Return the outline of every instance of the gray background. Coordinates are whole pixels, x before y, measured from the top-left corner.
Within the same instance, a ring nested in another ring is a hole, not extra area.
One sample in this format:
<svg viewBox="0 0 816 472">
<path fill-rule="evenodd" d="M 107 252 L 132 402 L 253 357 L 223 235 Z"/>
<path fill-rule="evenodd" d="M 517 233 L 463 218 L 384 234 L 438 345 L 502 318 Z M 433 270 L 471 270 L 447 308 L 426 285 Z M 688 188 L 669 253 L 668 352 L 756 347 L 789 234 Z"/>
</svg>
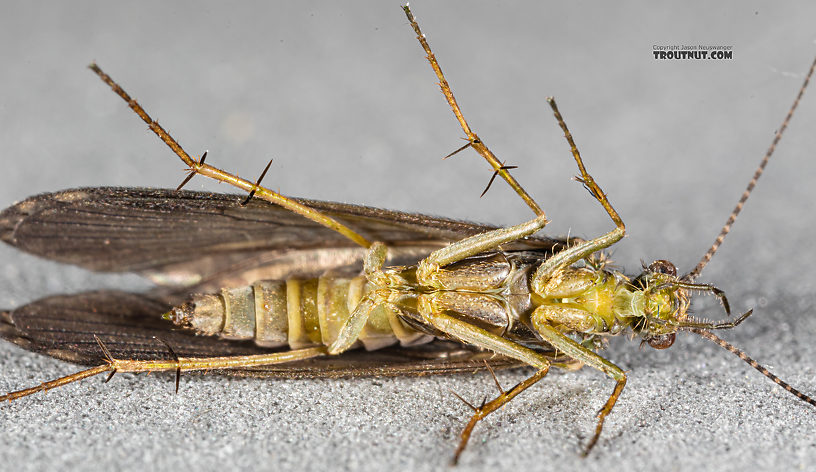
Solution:
<svg viewBox="0 0 816 472">
<path fill-rule="evenodd" d="M 506 224 L 530 218 L 529 210 L 498 181 L 484 199 L 477 198 L 491 173 L 471 152 L 442 163 L 439 158 L 459 146 L 462 134 L 437 89 L 434 78 L 396 1 L 336 5 L 332 2 L 264 3 L 140 2 L 129 5 L 100 2 L 1 3 L 0 8 L 0 79 L 1 207 L 38 192 L 88 185 L 176 187 L 183 166 L 84 65 L 95 59 L 196 155 L 208 148 L 210 163 L 254 178 L 271 156 L 276 158 L 265 184 L 289 194 Z M 786 112 L 816 51 L 812 2 L 685 2 L 673 8 L 595 1 L 574 4 L 418 1 L 411 3 L 473 127 L 500 158 L 521 168 L 514 173 L 549 213 L 552 234 L 598 235 L 612 226 L 600 208 L 570 177 L 575 173 L 567 147 L 543 99 L 555 95 L 589 167 L 627 223 L 630 236 L 613 249 L 615 261 L 633 271 L 644 261 L 668 257 L 684 271 L 691 268 L 713 240 Z M 380 470 L 387 468 L 444 469 L 469 412 L 448 390 L 476 401 L 495 390 L 487 374 L 424 378 L 294 381 L 237 380 L 212 376 L 183 378 L 181 392 L 173 396 L 170 376 L 121 376 L 105 386 L 97 379 L 3 406 L 0 416 L 0 462 L 22 470 L 93 467 L 141 471 L 144 467 L 211 470 L 227 468 Z M 590 458 L 578 457 L 594 426 L 594 416 L 614 384 L 598 372 L 555 373 L 478 427 L 459 470 L 609 469 L 646 470 L 809 468 L 816 457 L 816 413 L 727 353 L 693 336 L 682 336 L 673 349 L 657 352 L 619 338 L 606 355 L 630 372 L 630 381 Z M 702 278 L 726 290 L 735 310 L 757 309 L 754 317 L 726 337 L 804 391 L 816 394 L 814 349 L 813 156 L 816 145 L 816 91 L 811 89 L 741 220 Z M 99 287 L 146 287 L 137 277 L 100 275 L 43 261 L 0 246 L 0 306 L 13 307 L 49 294 Z M 0 348 L 0 390 L 16 389 L 71 372 L 74 367 L 3 344 Z M 653 43 L 731 45 L 733 61 L 654 61 Z M 228 190 L 197 177 L 187 188 Z M 507 387 L 523 378 L 524 371 L 499 375 Z M 721 317 L 713 303 L 702 303 L 700 312 Z"/>
</svg>

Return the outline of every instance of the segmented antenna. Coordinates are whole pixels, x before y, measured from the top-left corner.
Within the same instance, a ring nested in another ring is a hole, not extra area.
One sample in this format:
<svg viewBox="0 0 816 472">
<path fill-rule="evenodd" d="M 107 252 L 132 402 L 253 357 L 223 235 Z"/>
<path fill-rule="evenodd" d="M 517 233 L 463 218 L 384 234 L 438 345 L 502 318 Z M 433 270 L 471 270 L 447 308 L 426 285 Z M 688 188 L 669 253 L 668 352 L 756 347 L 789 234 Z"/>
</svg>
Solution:
<svg viewBox="0 0 816 472">
<path fill-rule="evenodd" d="M 695 333 L 706 339 L 711 341 L 737 356 L 749 365 L 799 399 L 811 405 L 816 406 L 816 400 L 796 389 L 771 372 L 741 350 L 710 332 L 702 329 L 691 329 L 690 331 Z"/>
<path fill-rule="evenodd" d="M 682 279 L 690 282 L 695 280 L 700 274 L 704 268 L 712 258 L 730 231 L 732 226 L 754 188 L 758 180 L 763 173 L 766 166 L 789 123 L 807 87 L 816 67 L 816 60 L 815 58 L 793 103 L 780 127 L 777 131 L 773 140 L 765 155 L 758 166 L 753 176 L 714 242 L 691 272 L 685 275 Z"/>
</svg>

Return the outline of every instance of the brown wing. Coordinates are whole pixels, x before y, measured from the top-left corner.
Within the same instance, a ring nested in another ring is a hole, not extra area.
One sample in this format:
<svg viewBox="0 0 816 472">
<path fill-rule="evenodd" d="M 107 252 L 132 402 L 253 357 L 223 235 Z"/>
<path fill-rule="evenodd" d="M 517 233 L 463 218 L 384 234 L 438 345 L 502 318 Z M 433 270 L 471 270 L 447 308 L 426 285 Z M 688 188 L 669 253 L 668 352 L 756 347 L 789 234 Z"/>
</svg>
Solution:
<svg viewBox="0 0 816 472">
<path fill-rule="evenodd" d="M 178 355 L 185 357 L 257 354 L 271 352 L 248 342 L 230 342 L 211 337 L 196 336 L 188 331 L 173 329 L 171 324 L 161 319 L 160 314 L 170 309 L 168 304 L 145 295 L 116 291 L 98 291 L 72 295 L 61 295 L 45 298 L 0 315 L 0 337 L 27 349 L 78 364 L 99 365 L 105 361 L 93 336 L 98 336 L 115 357 L 134 359 L 164 359 L 172 357 L 164 342 Z M 517 367 L 517 361 L 448 341 L 436 341 L 426 345 L 409 348 L 394 347 L 371 352 L 356 350 L 337 356 L 265 367 L 223 372 L 232 375 L 295 378 L 324 377 L 420 375 L 443 373 L 476 371 L 484 369 L 486 360 L 494 368 Z"/>
<path fill-rule="evenodd" d="M 358 272 L 362 251 L 337 233 L 272 204 L 254 199 L 248 206 L 240 206 L 241 197 L 232 195 L 128 188 L 86 188 L 34 196 L 0 213 L 0 236 L 6 242 L 35 255 L 100 271 L 134 271 L 150 276 L 159 283 L 194 285 L 197 292 L 259 279 L 317 275 L 325 270 L 354 266 Z M 76 363 L 97 364 L 103 360 L 93 336 L 98 335 L 116 357 L 139 359 L 168 358 L 169 352 L 160 339 L 170 344 L 179 356 L 215 356 L 269 352 L 250 343 L 227 342 L 216 338 L 199 337 L 174 328 L 159 317 L 187 291 L 172 287 L 148 294 L 107 291 L 49 297 L 2 314 L 0 336 L 27 349 Z M 481 370 L 486 359 L 496 368 L 516 366 L 517 362 L 454 343 L 441 341 L 410 349 L 392 348 L 373 352 L 355 351 L 340 356 L 241 371 L 236 374 L 287 377 L 334 377 L 358 375 L 410 375 Z M 306 204 L 344 222 L 371 240 L 387 242 L 397 259 L 393 263 L 411 263 L 448 242 L 485 231 L 493 227 L 452 220 L 337 203 L 301 200 Z M 532 238 L 508 247 L 548 252 L 559 250 L 564 241 Z"/>
<path fill-rule="evenodd" d="M 35 255 L 100 271 L 137 272 L 150 276 L 160 284 L 196 284 L 211 278 L 224 279 L 227 272 L 237 273 L 261 266 L 275 266 L 277 270 L 263 278 L 285 278 L 287 274 L 306 276 L 359 261 L 361 251 L 343 236 L 278 206 L 256 199 L 245 206 L 240 205 L 242 198 L 235 195 L 156 189 L 99 187 L 69 190 L 30 197 L 0 213 L 0 236 L 5 242 Z M 331 202 L 299 200 L 305 204 L 345 223 L 370 240 L 384 242 L 394 249 L 398 258 L 417 260 L 435 248 L 466 236 L 486 231 L 494 227 L 441 218 Z M 564 244 L 562 240 L 532 238 L 517 244 L 513 248 L 554 251 Z"/>
</svg>

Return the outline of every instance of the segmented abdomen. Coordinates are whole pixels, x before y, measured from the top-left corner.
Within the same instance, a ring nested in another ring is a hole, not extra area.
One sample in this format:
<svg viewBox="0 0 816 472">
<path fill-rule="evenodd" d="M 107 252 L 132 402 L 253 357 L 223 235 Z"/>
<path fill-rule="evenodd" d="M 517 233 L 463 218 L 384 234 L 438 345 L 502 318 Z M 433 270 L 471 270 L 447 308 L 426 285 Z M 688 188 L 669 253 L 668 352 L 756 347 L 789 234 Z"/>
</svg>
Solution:
<svg viewBox="0 0 816 472">
<path fill-rule="evenodd" d="M 294 349 L 318 345 L 329 345 L 336 339 L 342 326 L 364 295 L 370 288 L 365 277 L 344 278 L 327 275 L 315 279 L 263 280 L 244 287 L 225 289 L 215 294 L 196 294 L 186 303 L 171 310 L 165 317 L 179 325 L 191 328 L 204 335 L 216 335 L 227 339 L 252 340 L 258 345 L 269 347 L 289 346 Z M 400 342 L 404 346 L 430 341 L 431 337 L 413 330 L 401 321 L 398 314 L 384 306 L 379 306 L 370 316 L 354 347 L 362 345 L 370 351 Z"/>
</svg>

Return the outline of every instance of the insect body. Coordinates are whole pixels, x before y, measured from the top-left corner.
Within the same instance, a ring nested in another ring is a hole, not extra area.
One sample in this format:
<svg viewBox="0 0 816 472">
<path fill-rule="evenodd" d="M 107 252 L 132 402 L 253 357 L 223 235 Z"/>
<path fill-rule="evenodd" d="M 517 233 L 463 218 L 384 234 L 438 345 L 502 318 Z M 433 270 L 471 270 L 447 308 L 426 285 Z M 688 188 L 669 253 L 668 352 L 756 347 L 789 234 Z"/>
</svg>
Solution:
<svg viewBox="0 0 816 472">
<path fill-rule="evenodd" d="M 604 337 L 631 332 L 656 349 L 671 347 L 678 331 L 693 331 L 733 352 L 799 398 L 815 405 L 814 400 L 789 386 L 710 331 L 735 327 L 750 315 L 750 311 L 726 323 L 698 321 L 689 312 L 690 295 L 701 292 L 716 296 L 729 314 L 728 300 L 718 288 L 693 281 L 719 246 L 742 205 L 742 200 L 713 247 L 693 271 L 681 277 L 672 263 L 660 259 L 645 267 L 640 276 L 628 277 L 610 268 L 602 252 L 626 235 L 623 221 L 589 172 L 553 99 L 548 100 L 569 144 L 583 184 L 606 211 L 615 227 L 594 240 L 537 238 L 533 236 L 548 223 L 546 214 L 465 122 L 443 73 L 409 9 L 404 9 L 468 141 L 462 149 L 473 148 L 519 195 L 536 215 L 528 221 L 503 229 L 355 206 L 292 199 L 217 168 L 193 158 L 114 81 L 95 64 L 90 66 L 191 169 L 187 180 L 200 173 L 251 192 L 242 205 L 228 196 L 140 189 L 81 189 L 34 197 L 6 210 L 0 218 L 5 241 L 33 253 L 98 270 L 130 270 L 165 278 L 193 280 L 191 289 L 163 288 L 135 300 L 119 293 L 100 293 L 44 300 L 5 315 L 2 335 L 14 342 L 79 362 L 99 365 L 72 375 L 1 397 L 10 400 L 102 373 L 238 369 L 262 375 L 386 375 L 473 370 L 474 361 L 487 361 L 487 368 L 527 364 L 536 370 L 529 378 L 478 407 L 464 431 L 456 456 L 462 452 L 476 423 L 546 376 L 551 366 L 588 365 L 614 379 L 615 387 L 598 414 L 598 423 L 585 451 L 596 445 L 604 425 L 628 379 L 622 369 L 597 353 Z M 83 314 L 74 319 L 56 318 L 67 324 L 97 318 L 101 306 L 114 306 L 124 320 L 111 329 L 103 322 L 94 323 L 95 344 L 68 342 L 46 333 L 69 331 L 30 329 L 42 322 L 36 313 L 73 309 Z M 48 239 L 63 230 L 65 220 L 75 226 L 71 251 L 50 247 Z M 158 318 L 163 317 L 206 337 L 169 333 Z M 151 240 L 148 257 L 130 250 L 127 242 L 135 238 Z M 105 257 L 99 256 L 98 227 L 107 227 Z M 215 337 L 255 341 L 253 347 L 216 341 Z M 149 334 L 158 333 L 168 348 L 158 352 Z M 349 271 L 349 264 L 362 258 L 363 273 Z M 368 360 L 354 351 L 357 346 L 376 352 Z M 779 139 L 798 102 L 798 97 L 773 144 Z M 189 230 L 186 214 L 195 214 L 196 229 Z M 240 235 L 228 232 L 237 222 L 244 223 Z M 179 236 L 179 230 L 196 233 L 188 240 Z M 764 168 L 773 146 L 757 171 Z M 411 349 L 395 351 L 394 344 Z"/>
</svg>

